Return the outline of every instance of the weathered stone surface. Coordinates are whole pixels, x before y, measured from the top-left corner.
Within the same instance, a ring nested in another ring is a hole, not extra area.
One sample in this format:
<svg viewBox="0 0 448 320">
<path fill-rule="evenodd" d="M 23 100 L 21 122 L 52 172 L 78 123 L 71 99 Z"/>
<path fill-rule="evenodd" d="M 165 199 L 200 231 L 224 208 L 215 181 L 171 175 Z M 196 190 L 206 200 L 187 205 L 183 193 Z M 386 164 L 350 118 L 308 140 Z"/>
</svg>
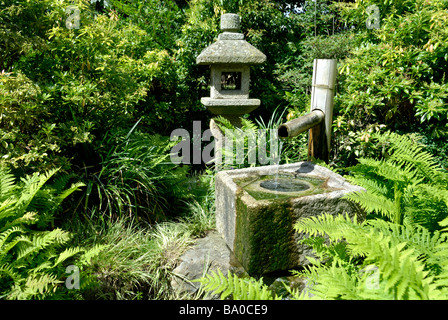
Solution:
<svg viewBox="0 0 448 320">
<path fill-rule="evenodd" d="M 201 98 L 201 103 L 212 113 L 218 115 L 243 115 L 249 113 L 259 107 L 262 102 L 258 99 L 214 99 L 206 97 Z"/>
<path fill-rule="evenodd" d="M 218 40 L 244 40 L 244 34 L 236 32 L 224 32 L 218 35 Z"/>
<path fill-rule="evenodd" d="M 260 51 L 245 40 L 243 34 L 238 32 L 240 28 L 240 17 L 236 14 L 229 13 L 221 15 L 221 28 L 223 33 L 218 36 L 218 40 L 202 51 L 196 60 L 197 64 L 205 65 L 222 64 L 241 64 L 252 65 L 264 63 L 266 60 L 266 56 Z"/>
<path fill-rule="evenodd" d="M 198 279 L 207 273 L 219 270 L 226 276 L 229 270 L 236 274 L 244 273 L 244 270 L 235 259 L 232 253 L 219 233 L 215 231 L 212 231 L 203 238 L 198 239 L 195 243 L 185 254 L 181 256 L 179 265 L 173 271 L 175 276 L 171 283 L 173 289 L 178 293 L 187 292 L 193 294 L 199 289 L 200 284 L 196 282 L 191 282 L 191 280 Z"/>
<path fill-rule="evenodd" d="M 211 69 L 211 79 L 210 98 L 215 99 L 236 99 L 240 100 L 249 98 L 250 72 L 249 66 L 243 65 L 230 65 L 214 65 Z M 241 73 L 241 88 L 237 90 L 222 90 L 222 86 L 221 82 L 222 78 L 222 74 L 226 72 L 237 72 Z"/>
<path fill-rule="evenodd" d="M 343 177 L 323 167 L 307 162 L 299 163 L 279 166 L 275 165 L 218 172 L 216 179 L 216 223 L 217 229 L 223 236 L 228 246 L 247 272 L 252 275 L 260 275 L 275 271 L 288 270 L 302 266 L 308 263 L 305 257 L 312 254 L 310 248 L 297 242 L 306 236 L 295 232 L 294 225 L 300 219 L 325 213 L 337 215 L 345 212 L 351 216 L 358 215 L 358 219 L 362 220 L 363 212 L 358 206 L 351 202 L 342 198 L 347 192 L 363 189 L 349 184 Z M 273 175 L 278 174 L 290 174 L 292 180 L 296 176 L 323 178 L 325 182 L 309 191 L 274 199 L 257 200 L 235 182 L 239 179 L 254 180 L 263 175 Z"/>
<path fill-rule="evenodd" d="M 250 44 L 244 38 L 244 34 L 238 32 L 240 27 L 240 17 L 236 14 L 229 13 L 221 16 L 221 29 L 224 31 L 218 36 L 218 40 L 203 50 L 196 59 L 196 63 L 202 65 L 211 65 L 211 75 L 210 98 L 202 98 L 201 101 L 212 114 L 225 116 L 238 116 L 247 114 L 258 108 L 261 102 L 257 99 L 249 99 L 250 73 L 250 65 L 262 64 L 266 61 L 266 55 Z"/>
<path fill-rule="evenodd" d="M 221 16 L 221 20 L 220 29 L 224 31 L 235 32 L 240 30 L 240 18 L 238 14 L 230 13 L 226 13 Z"/>
<path fill-rule="evenodd" d="M 252 65 L 261 64 L 266 61 L 266 56 L 260 51 L 245 40 L 218 40 L 202 51 L 200 55 L 196 58 L 196 63 L 201 65 L 220 64 L 245 64 Z"/>
</svg>

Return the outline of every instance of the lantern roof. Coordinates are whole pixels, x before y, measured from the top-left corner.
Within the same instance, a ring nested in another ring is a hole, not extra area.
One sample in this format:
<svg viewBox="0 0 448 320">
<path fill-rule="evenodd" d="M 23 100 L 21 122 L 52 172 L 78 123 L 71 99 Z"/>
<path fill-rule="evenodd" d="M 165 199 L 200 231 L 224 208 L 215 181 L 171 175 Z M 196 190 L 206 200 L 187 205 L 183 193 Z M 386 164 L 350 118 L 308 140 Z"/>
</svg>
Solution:
<svg viewBox="0 0 448 320">
<path fill-rule="evenodd" d="M 240 28 L 240 17 L 236 14 L 229 13 L 221 15 L 221 29 L 224 31 L 218 36 L 218 40 L 203 50 L 196 60 L 197 64 L 203 65 L 218 64 L 243 64 L 250 65 L 261 64 L 266 61 L 266 56 L 260 51 L 245 40 L 243 34 L 238 32 Z"/>
</svg>

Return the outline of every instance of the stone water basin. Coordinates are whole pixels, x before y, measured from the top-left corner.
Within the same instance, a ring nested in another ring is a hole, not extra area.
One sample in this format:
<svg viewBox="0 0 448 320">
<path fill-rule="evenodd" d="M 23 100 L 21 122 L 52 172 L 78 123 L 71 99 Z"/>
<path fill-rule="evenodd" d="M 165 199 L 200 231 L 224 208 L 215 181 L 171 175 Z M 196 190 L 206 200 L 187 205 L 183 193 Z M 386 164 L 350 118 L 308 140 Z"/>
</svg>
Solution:
<svg viewBox="0 0 448 320">
<path fill-rule="evenodd" d="M 346 193 L 364 189 L 349 183 L 341 176 L 324 167 L 316 165 L 310 162 L 302 162 L 293 164 L 264 166 L 260 167 L 221 171 L 216 176 L 215 184 L 216 202 L 216 225 L 227 245 L 233 252 L 236 258 L 250 275 L 260 275 L 299 268 L 307 264 L 306 256 L 312 256 L 311 248 L 297 242 L 306 236 L 298 233 L 294 230 L 295 223 L 301 219 L 307 217 L 320 215 L 324 213 L 333 214 L 348 213 L 352 218 L 355 214 L 360 221 L 365 217 L 359 206 L 343 197 Z"/>
</svg>

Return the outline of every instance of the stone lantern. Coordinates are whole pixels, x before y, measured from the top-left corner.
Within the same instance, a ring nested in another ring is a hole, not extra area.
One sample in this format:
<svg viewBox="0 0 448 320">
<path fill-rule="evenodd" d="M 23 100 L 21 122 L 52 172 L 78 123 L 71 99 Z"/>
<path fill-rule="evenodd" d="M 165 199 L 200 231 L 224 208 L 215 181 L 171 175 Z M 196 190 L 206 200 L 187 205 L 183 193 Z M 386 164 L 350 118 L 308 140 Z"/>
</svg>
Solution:
<svg viewBox="0 0 448 320">
<path fill-rule="evenodd" d="M 231 120 L 242 115 L 249 113 L 259 107 L 260 103 L 259 99 L 249 99 L 250 65 L 263 64 L 266 60 L 266 56 L 261 52 L 246 41 L 243 34 L 239 33 L 240 27 L 240 18 L 237 14 L 229 13 L 221 15 L 221 30 L 223 31 L 218 37 L 217 41 L 202 51 L 196 61 L 198 65 L 211 65 L 211 82 L 210 97 L 203 97 L 200 102 L 206 106 L 209 111 L 216 115 L 221 115 Z"/>
</svg>

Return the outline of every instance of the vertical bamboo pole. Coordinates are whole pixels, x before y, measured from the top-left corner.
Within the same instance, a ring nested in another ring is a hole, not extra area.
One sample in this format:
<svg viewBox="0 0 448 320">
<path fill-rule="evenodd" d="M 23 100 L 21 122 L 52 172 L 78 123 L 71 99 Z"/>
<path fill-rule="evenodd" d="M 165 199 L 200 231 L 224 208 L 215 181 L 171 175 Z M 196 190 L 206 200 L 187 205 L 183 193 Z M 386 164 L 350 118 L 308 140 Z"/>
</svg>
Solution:
<svg viewBox="0 0 448 320">
<path fill-rule="evenodd" d="M 337 72 L 337 59 L 315 59 L 314 62 L 312 87 L 311 100 L 311 112 L 316 109 L 321 110 L 325 115 L 325 119 L 318 125 L 310 129 L 309 133 L 308 154 L 308 159 L 314 158 L 328 162 L 330 146 L 333 112 L 334 94 Z"/>
</svg>

